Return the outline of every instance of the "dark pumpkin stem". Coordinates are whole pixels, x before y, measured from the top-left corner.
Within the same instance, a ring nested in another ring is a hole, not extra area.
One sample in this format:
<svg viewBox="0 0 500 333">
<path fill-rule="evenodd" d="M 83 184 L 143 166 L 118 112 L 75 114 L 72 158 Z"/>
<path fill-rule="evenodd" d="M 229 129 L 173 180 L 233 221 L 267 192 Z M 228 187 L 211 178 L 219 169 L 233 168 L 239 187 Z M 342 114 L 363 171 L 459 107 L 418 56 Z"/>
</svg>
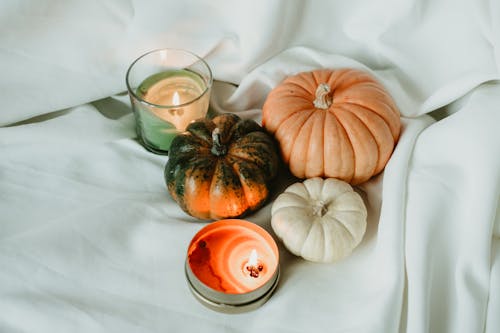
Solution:
<svg viewBox="0 0 500 333">
<path fill-rule="evenodd" d="M 227 153 L 227 149 L 226 145 L 222 144 L 221 139 L 220 129 L 217 126 L 212 132 L 212 144 L 211 153 L 217 156 L 221 156 L 226 154 Z"/>
</svg>

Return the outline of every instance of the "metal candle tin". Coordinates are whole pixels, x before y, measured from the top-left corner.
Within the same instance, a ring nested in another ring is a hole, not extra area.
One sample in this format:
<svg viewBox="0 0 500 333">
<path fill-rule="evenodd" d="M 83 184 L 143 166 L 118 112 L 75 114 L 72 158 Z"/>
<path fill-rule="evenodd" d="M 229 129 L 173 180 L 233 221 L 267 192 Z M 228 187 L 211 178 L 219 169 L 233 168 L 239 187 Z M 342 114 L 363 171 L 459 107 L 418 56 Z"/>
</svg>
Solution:
<svg viewBox="0 0 500 333">
<path fill-rule="evenodd" d="M 197 300 L 210 309 L 225 313 L 240 313 L 256 309 L 266 302 L 271 296 L 278 284 L 280 274 L 279 263 L 279 254 L 277 246 L 270 234 L 258 225 L 244 220 L 230 219 L 214 222 L 201 229 L 193 238 L 188 248 L 185 264 L 185 273 L 189 288 Z M 259 254 L 259 270 L 254 269 L 255 274 L 249 274 L 250 270 L 245 265 L 251 250 Z"/>
</svg>

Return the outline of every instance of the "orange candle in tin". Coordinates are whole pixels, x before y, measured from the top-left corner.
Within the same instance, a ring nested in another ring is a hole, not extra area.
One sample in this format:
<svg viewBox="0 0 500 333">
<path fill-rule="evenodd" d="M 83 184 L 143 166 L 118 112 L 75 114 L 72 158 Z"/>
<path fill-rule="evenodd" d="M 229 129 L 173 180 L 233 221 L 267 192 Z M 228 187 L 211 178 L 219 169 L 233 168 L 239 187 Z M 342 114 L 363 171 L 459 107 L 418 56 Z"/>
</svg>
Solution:
<svg viewBox="0 0 500 333">
<path fill-rule="evenodd" d="M 272 237 L 262 228 L 255 224 L 242 220 L 231 219 L 214 222 L 208 225 L 198 232 L 189 245 L 186 262 L 186 272 L 191 289 L 197 298 L 205 304 L 217 310 L 227 312 L 239 312 L 259 306 L 270 296 L 277 284 L 279 273 L 279 255 L 277 246 Z"/>
</svg>

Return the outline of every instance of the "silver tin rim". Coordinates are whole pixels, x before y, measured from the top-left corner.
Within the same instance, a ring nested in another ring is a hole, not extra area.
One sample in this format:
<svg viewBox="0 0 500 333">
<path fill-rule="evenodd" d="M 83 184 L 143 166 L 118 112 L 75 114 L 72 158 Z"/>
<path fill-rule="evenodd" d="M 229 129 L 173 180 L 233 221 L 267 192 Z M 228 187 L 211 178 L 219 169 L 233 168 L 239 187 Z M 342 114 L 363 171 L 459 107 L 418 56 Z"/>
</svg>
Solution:
<svg viewBox="0 0 500 333">
<path fill-rule="evenodd" d="M 194 275 L 189 266 L 188 260 L 186 260 L 185 267 L 185 273 L 189 288 L 194 296 L 200 303 L 209 308 L 216 311 L 230 314 L 241 313 L 254 310 L 260 307 L 269 299 L 279 283 L 280 270 L 279 263 L 272 277 L 262 286 L 252 292 L 241 294 L 228 294 L 214 290 L 211 288 L 205 285 Z"/>
</svg>

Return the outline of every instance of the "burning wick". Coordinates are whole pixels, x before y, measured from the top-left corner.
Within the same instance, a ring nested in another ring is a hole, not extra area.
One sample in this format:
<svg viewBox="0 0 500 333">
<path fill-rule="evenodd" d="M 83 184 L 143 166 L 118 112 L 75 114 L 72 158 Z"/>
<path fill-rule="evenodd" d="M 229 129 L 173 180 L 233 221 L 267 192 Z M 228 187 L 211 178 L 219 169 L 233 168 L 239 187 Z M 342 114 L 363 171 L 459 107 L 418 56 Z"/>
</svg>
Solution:
<svg viewBox="0 0 500 333">
<path fill-rule="evenodd" d="M 172 104 L 176 106 L 179 105 L 180 105 L 180 99 L 179 95 L 177 91 L 175 91 L 172 98 Z"/>
<path fill-rule="evenodd" d="M 263 265 L 259 263 L 258 262 L 258 257 L 257 252 L 254 248 L 251 252 L 249 259 L 245 266 L 245 270 L 249 272 L 250 276 L 254 278 L 258 278 L 259 277 L 259 273 L 263 270 Z"/>
<path fill-rule="evenodd" d="M 175 91 L 172 98 L 172 105 L 177 106 L 181 104 L 180 99 L 180 97 L 177 91 Z M 182 116 L 183 114 L 183 109 L 172 108 L 171 110 L 170 108 L 170 113 L 173 115 Z"/>
</svg>

